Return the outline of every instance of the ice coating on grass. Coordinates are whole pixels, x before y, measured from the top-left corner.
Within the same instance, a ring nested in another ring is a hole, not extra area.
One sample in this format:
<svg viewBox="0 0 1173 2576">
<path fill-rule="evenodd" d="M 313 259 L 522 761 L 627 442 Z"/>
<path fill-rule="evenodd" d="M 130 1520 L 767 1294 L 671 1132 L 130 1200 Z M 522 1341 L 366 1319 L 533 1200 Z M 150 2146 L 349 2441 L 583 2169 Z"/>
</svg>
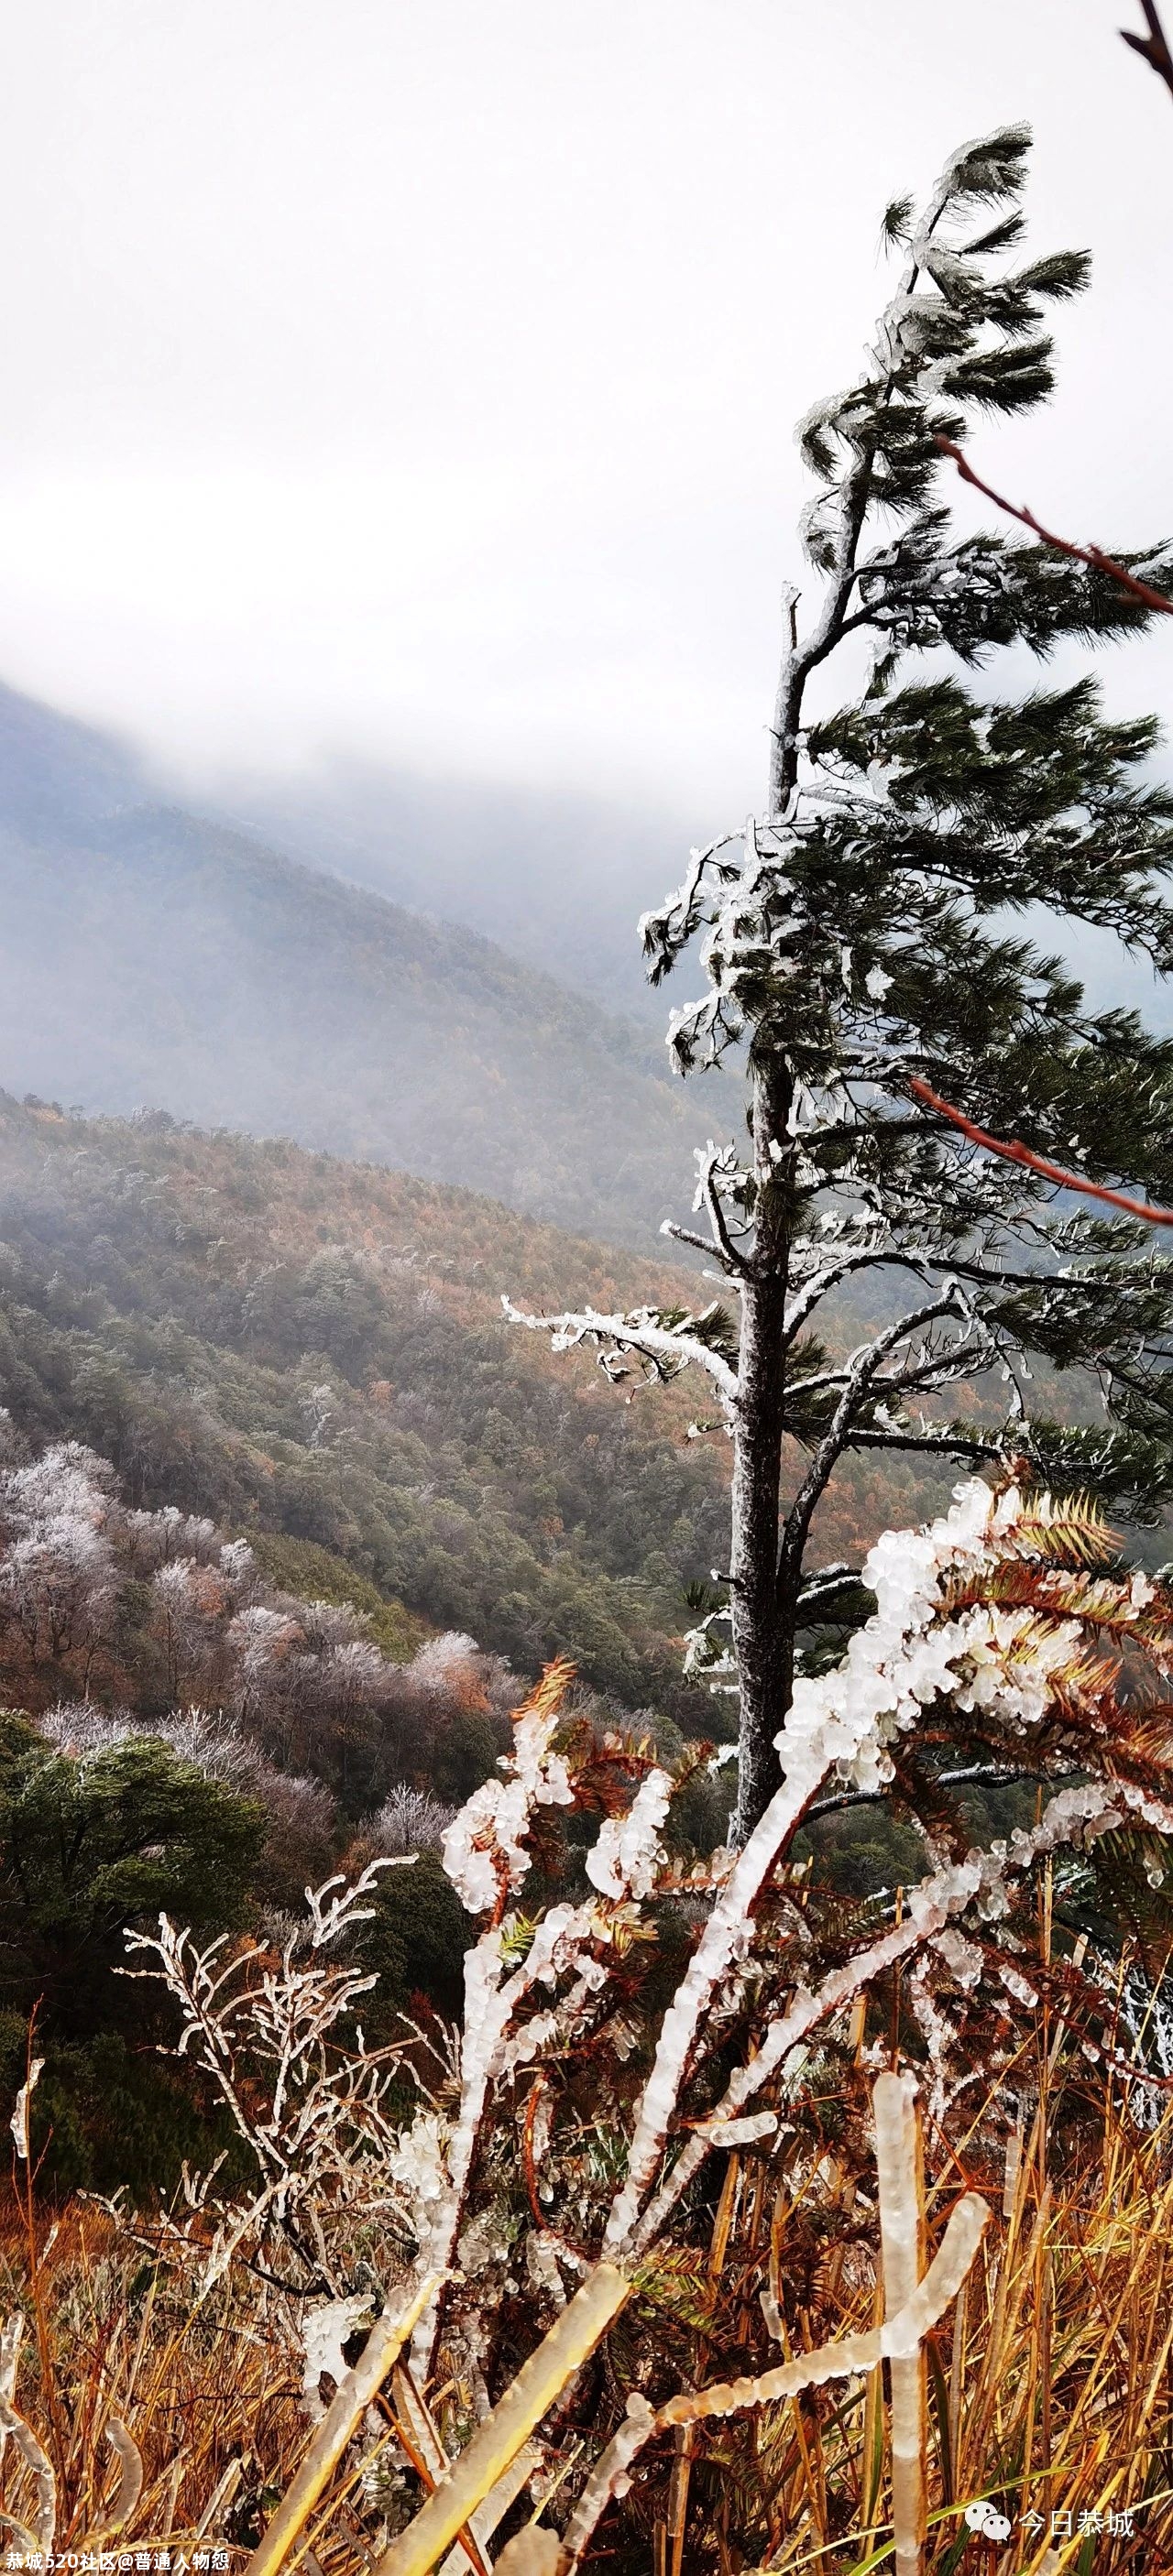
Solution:
<svg viewBox="0 0 1173 2576">
<path fill-rule="evenodd" d="M 572 1804 L 574 1794 L 566 1761 L 549 1747 L 558 1719 L 557 1710 L 538 1707 L 522 1713 L 515 1723 L 513 1752 L 502 1757 L 503 1780 L 488 1779 L 468 1800 L 441 1837 L 444 1869 L 471 1914 L 492 1911 L 503 1888 L 516 1894 L 531 1865 L 525 1838 L 533 1806 Z"/>
<path fill-rule="evenodd" d="M 785 1725 L 775 1740 L 788 1781 L 820 1764 L 848 1784 L 875 1795 L 892 1776 L 891 1742 L 918 1724 L 926 1707 L 947 1698 L 963 1713 L 996 1706 L 1002 1717 L 1024 1729 L 1039 1724 L 1051 1703 L 1053 1677 L 1069 1663 L 1082 1638 L 1076 1619 L 1041 1626 L 1030 1608 L 981 1603 L 944 1616 L 948 1580 L 983 1563 L 990 1540 L 1011 1532 L 1022 1513 L 1022 1496 L 1014 1486 L 996 1497 L 980 1479 L 959 1484 L 950 1511 L 923 1530 L 886 1531 L 869 1552 L 862 1571 L 862 1584 L 876 1595 L 876 1611 L 852 1637 L 840 1665 L 824 1676 L 798 1678 Z"/>
<path fill-rule="evenodd" d="M 640 1899 L 651 1895 L 666 1857 L 659 1839 L 659 1829 L 667 1816 L 673 1784 L 669 1773 L 656 1767 L 642 1780 L 628 1814 L 605 1819 L 585 1865 L 589 1881 L 603 1895 L 617 1900 L 625 1895 Z"/>
<path fill-rule="evenodd" d="M 300 2327 L 304 2358 L 302 2405 L 311 2422 L 319 2422 L 325 2411 L 318 2389 L 322 2375 L 329 2375 L 338 2387 L 346 2376 L 349 2367 L 342 2347 L 371 2314 L 371 2298 L 368 2292 L 324 2302 L 303 2312 Z"/>
<path fill-rule="evenodd" d="M 388 2174 L 402 2187 L 417 2241 L 427 2243 L 448 2187 L 446 2164 L 446 2124 L 437 2111 L 429 2107 L 417 2110 L 411 2126 L 402 2132 L 388 2156 Z"/>
</svg>

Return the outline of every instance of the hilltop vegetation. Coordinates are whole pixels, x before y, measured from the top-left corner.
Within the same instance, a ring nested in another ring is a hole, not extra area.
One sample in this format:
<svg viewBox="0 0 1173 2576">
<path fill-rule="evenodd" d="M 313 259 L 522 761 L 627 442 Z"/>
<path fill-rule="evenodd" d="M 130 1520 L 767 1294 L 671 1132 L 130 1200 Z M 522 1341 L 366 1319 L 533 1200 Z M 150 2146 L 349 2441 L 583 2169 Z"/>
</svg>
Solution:
<svg viewBox="0 0 1173 2576">
<path fill-rule="evenodd" d="M 366 1948 L 381 1977 L 376 2016 L 386 2015 L 421 1986 L 452 2008 L 464 1934 L 459 1907 L 440 1870 L 435 1847 L 458 1802 L 494 1771 L 521 1688 L 507 1666 L 459 1635 L 424 1638 L 407 1664 L 387 1657 L 363 1609 L 278 1589 L 249 1545 L 190 1513 L 127 1507 L 108 1462 L 71 1440 L 31 1456 L 5 1417 L 0 1468 L 0 2079 L 18 2088 L 32 2015 L 47 2079 L 37 2113 L 55 2181 L 102 2178 L 140 2188 L 174 2182 L 183 2145 L 199 2135 L 199 2106 L 190 2086 L 160 2075 L 154 2045 L 167 2031 L 156 1997 L 126 1990 L 124 1934 L 172 1912 L 194 1927 L 243 1929 L 278 1942 L 307 1885 L 322 1883 L 340 1855 L 419 1854 L 407 1905 L 394 1875 L 379 1880 L 365 1923 Z M 319 1552 L 305 1549 L 306 1572 L 317 1572 Z"/>
</svg>

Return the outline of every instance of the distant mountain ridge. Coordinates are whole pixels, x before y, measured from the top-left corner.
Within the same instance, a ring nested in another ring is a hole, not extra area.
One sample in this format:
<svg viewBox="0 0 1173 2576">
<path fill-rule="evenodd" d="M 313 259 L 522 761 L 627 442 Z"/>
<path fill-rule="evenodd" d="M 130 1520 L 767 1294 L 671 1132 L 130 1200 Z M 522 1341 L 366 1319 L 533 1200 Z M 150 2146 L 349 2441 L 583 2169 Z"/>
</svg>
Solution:
<svg viewBox="0 0 1173 2576">
<path fill-rule="evenodd" d="M 207 1125 L 289 1135 L 303 1143 L 478 1189 L 547 1221 L 650 1247 L 663 1217 L 688 1205 L 692 1147 L 713 1123 L 713 1100 L 671 1083 L 650 1032 L 599 1009 L 476 933 L 434 920 L 285 855 L 248 833 L 153 800 L 153 781 L 134 755 L 110 738 L 0 689 L 0 1083 L 116 1115 L 146 1104 Z"/>
<path fill-rule="evenodd" d="M 36 841 L 67 838 L 119 808 L 149 801 L 159 789 L 131 745 L 0 684 L 0 819 L 13 830 L 26 832 Z"/>
<path fill-rule="evenodd" d="M 627 1306 L 673 1296 L 663 1264 L 544 1226 L 473 1193 L 226 1132 L 202 1134 L 156 1113 L 131 1122 L 77 1119 L 0 1094 L 0 1401 L 33 1447 L 77 1437 L 111 1460 L 132 1506 L 179 1505 L 264 1544 L 269 1574 L 292 1591 L 373 1606 L 352 1584 L 374 1584 L 383 1612 L 468 1631 L 529 1675 L 560 1651 L 628 1707 L 657 1706 L 705 1733 L 723 1730 L 728 1713 L 681 1673 L 680 1632 L 690 1617 L 685 1586 L 707 1579 L 727 1547 L 729 1450 L 723 1435 L 689 1436 L 698 1391 L 687 1379 L 626 1401 L 582 1352 L 555 1357 L 543 1337 L 509 1328 L 500 1311 L 503 1288 L 525 1309 Z M 913 1524 L 943 1500 L 949 1479 L 927 1477 L 922 1460 L 866 1454 L 843 1461 L 818 1516 L 827 1562 L 855 1561 L 883 1526 Z"/>
<path fill-rule="evenodd" d="M 430 778 L 338 757 L 298 780 L 250 779 L 216 803 L 222 818 L 414 910 L 458 922 L 505 946 L 512 955 L 663 1035 L 664 1000 L 647 985 L 637 934 L 637 917 L 676 880 L 695 828 L 661 810 L 654 813 L 577 793 Z"/>
</svg>

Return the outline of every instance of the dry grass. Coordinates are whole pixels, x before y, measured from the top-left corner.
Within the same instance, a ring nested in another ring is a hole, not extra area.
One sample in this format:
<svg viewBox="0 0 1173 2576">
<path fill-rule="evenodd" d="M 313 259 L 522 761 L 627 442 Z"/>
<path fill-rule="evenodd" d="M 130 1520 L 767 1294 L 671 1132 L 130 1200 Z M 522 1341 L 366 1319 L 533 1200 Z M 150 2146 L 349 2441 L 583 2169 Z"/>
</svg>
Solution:
<svg viewBox="0 0 1173 2576">
<path fill-rule="evenodd" d="M 37 2434 L 55 2474 L 57 2494 L 55 2547 L 68 2550 L 104 2522 L 117 2479 L 109 2431 L 112 2421 L 124 2424 L 143 2458 L 143 2490 L 117 2546 L 251 2537 L 271 2508 L 306 2440 L 295 2359 L 246 2274 L 212 2295 L 194 2313 L 119 2235 L 105 2214 L 78 2202 L 47 2226 L 38 2219 L 31 2230 L 14 2202 L 0 2241 L 0 2281 L 6 2314 L 25 2318 L 14 2392 L 16 2406 Z M 35 2507 L 32 2473 L 10 2442 L 0 2463 L 0 2510 L 28 2526 Z"/>
<path fill-rule="evenodd" d="M 1173 2568 L 1173 2105 L 1153 2131 L 1139 2129 L 1117 2087 L 1095 2095 L 1074 2076 L 1061 2092 L 1044 2085 L 1039 2112 L 1000 2176 L 991 2173 L 971 2138 L 937 2143 L 926 2200 L 931 2244 L 961 2185 L 975 2184 L 993 2198 L 995 2215 L 953 2315 L 929 2339 L 928 2474 L 930 2510 L 925 2570 L 998 2570 L 998 2576 Z M 735 2441 L 710 2463 L 767 2522 L 773 2541 L 759 2562 L 779 2571 L 834 2570 L 850 2576 L 891 2565 L 890 2470 L 882 2392 L 871 2383 L 758 2415 L 749 2441 Z M 746 2225 L 733 2231 L 730 2259 L 761 2268 L 763 2224 L 773 2232 L 775 2261 L 786 2261 L 787 2225 L 798 2205 L 784 2186 L 765 2211 L 748 2175 Z M 868 2326 L 878 2309 L 877 2269 L 865 2259 L 835 2304 L 838 2334 Z M 1011 2540 L 996 2548 L 966 2531 L 961 2508 L 984 2496 L 1013 2524 Z M 759 2485 L 756 2501 L 743 2492 L 752 2459 Z M 1131 2514 L 1132 2532 L 1110 2527 Z"/>
<path fill-rule="evenodd" d="M 1173 2106 L 1154 2130 L 1139 2128 L 1119 2090 L 1070 2073 L 1063 2088 L 1041 2033 L 1042 2101 L 1017 2162 L 993 2176 L 973 2134 L 929 2143 L 926 2209 L 930 2250 L 962 2187 L 994 2188 L 995 2216 L 964 2293 L 929 2347 L 928 2571 L 1154 2571 L 1173 2565 Z M 116 2547 L 226 2545 L 240 2568 L 305 2456 L 311 2437 L 298 2397 L 299 2365 L 262 2284 L 240 2272 L 193 2312 L 97 2210 L 76 2203 L 50 2226 L 12 2200 L 0 2245 L 3 2304 L 26 2319 L 14 2400 L 47 2452 L 58 2482 L 57 2549 L 75 2546 L 104 2521 L 117 2480 L 108 2427 L 121 2420 L 144 2458 L 143 2492 Z M 714 2424 L 647 2456 L 647 2476 L 599 2527 L 599 2563 L 652 2576 L 755 2567 L 856 2576 L 891 2564 L 886 2408 L 877 2375 Z M 730 2156 L 713 2242 L 723 2301 L 750 2299 L 788 2259 L 788 2240 L 813 2196 L 855 2189 L 834 2167 L 779 2170 L 760 2158 Z M 388 2497 L 371 2474 L 373 2453 L 389 2463 L 395 2401 L 383 2397 L 351 2446 L 298 2546 L 330 2576 L 363 2576 L 386 2544 Z M 870 2327 L 882 2296 L 864 2209 L 856 2258 L 830 2270 L 810 2339 Z M 37 2504 L 32 2471 L 9 2441 L 0 2464 L 0 2510 L 28 2527 Z M 997 2548 L 965 2531 L 960 2507 L 983 2494 L 1014 2522 L 1010 2544 Z M 1051 2509 L 1071 2516 L 1071 2531 L 1051 2535 Z M 1109 2529 L 1109 2516 L 1132 2513 L 1133 2532 Z M 705 2376 L 724 2375 L 714 2346 Z"/>
</svg>

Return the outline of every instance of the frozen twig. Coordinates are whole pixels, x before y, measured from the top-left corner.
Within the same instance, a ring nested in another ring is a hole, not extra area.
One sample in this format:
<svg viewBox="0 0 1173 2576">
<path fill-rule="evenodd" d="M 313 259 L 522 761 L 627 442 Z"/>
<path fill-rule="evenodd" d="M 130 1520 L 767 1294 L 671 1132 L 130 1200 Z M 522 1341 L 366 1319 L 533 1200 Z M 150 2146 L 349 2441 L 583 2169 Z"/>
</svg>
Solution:
<svg viewBox="0 0 1173 2576">
<path fill-rule="evenodd" d="M 883 2360 L 915 2367 L 925 2338 L 957 2294 L 970 2269 L 991 2212 L 976 2194 L 967 2194 L 951 2214 L 942 2243 L 923 2279 L 915 2278 L 903 2303 L 871 2332 L 848 2335 L 757 2376 L 682 2393 L 655 2410 L 640 2394 L 628 2400 L 628 2417 L 593 2468 L 563 2536 L 564 2566 L 568 2571 L 578 2564 L 609 2501 L 626 2490 L 637 2455 L 653 2437 L 674 2427 L 725 2416 L 801 2394 L 805 2389 L 873 2370 Z M 903 2559 L 901 2576 L 909 2576 L 919 2560 Z"/>
<path fill-rule="evenodd" d="M 86 2533 L 80 2548 L 87 2554 L 103 2551 L 126 2526 L 138 2503 L 143 2488 L 144 2466 L 141 2454 L 126 2426 L 119 2419 L 111 2417 L 107 2426 L 107 2438 L 119 2464 L 118 2485 L 108 2513 L 98 2528 Z"/>
<path fill-rule="evenodd" d="M 244 2576 L 275 2576 L 294 2546 L 349 2440 L 438 2285 L 430 2275 L 416 2289 L 413 2296 L 392 2307 L 372 2328 L 360 2358 L 338 2386 L 332 2402 L 316 2432 L 307 2456 L 248 2562 Z"/>
<path fill-rule="evenodd" d="M 630 2295 L 630 2281 L 612 2265 L 598 2264 L 521 2370 L 417 2516 L 378 2561 L 375 2576 L 426 2576 L 562 2393 L 567 2380 L 579 2369 Z"/>
<path fill-rule="evenodd" d="M 913 2076 L 880 2075 L 872 2090 L 886 2318 L 899 2314 L 915 2294 L 924 2263 L 923 2145 Z M 920 2576 L 926 2528 L 927 2366 L 922 2344 L 911 2357 L 893 2357 L 890 2362 L 893 2538 L 896 2576 Z"/>
</svg>

